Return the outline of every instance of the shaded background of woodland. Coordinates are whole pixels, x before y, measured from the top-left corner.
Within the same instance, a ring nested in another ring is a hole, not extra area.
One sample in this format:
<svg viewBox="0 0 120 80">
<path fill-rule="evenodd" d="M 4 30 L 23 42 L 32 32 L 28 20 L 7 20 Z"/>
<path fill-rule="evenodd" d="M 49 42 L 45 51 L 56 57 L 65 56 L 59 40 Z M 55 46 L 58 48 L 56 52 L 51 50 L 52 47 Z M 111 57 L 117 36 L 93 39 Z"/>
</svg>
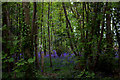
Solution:
<svg viewBox="0 0 120 80">
<path fill-rule="evenodd" d="M 3 75 L 7 74 L 9 76 L 6 78 L 16 78 L 16 73 L 23 72 L 25 73 L 25 78 L 35 78 L 37 74 L 35 74 L 37 70 L 42 71 L 43 74 L 44 72 L 44 66 L 41 66 L 41 60 L 39 60 L 38 53 L 39 53 L 39 51 L 41 56 L 43 51 L 45 55 L 49 54 L 49 57 L 50 67 L 53 67 L 52 59 L 51 54 L 53 54 L 53 50 L 55 50 L 56 51 L 58 56 L 65 53 L 66 52 L 70 53 L 68 54 L 74 53 L 76 58 L 77 58 L 77 69 L 79 69 L 79 71 L 87 70 L 87 71 L 96 73 L 97 72 L 105 72 L 107 74 L 111 73 L 112 75 L 116 74 L 120 76 L 120 21 L 120 3 L 110 2 L 73 2 L 75 3 L 69 2 L 66 3 L 62 2 L 43 2 L 39 3 L 33 2 L 35 3 L 25 2 L 20 3 L 16 2 L 6 2 L 2 3 L 2 57 L 3 71 Z"/>
</svg>

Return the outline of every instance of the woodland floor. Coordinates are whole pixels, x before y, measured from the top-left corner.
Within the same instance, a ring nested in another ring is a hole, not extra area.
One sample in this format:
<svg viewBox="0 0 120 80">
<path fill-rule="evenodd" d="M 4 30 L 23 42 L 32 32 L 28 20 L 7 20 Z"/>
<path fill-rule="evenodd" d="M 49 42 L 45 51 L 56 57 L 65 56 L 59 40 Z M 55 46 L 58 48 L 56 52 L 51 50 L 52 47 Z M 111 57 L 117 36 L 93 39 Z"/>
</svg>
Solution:
<svg viewBox="0 0 120 80">
<path fill-rule="evenodd" d="M 44 79 L 48 79 L 52 78 L 51 79 L 55 78 L 57 79 L 61 79 L 65 78 L 64 79 L 72 78 L 76 79 L 74 78 L 78 79 L 76 78 L 82 78 L 80 77 L 84 78 L 84 80 L 88 79 L 87 80 L 90 78 L 90 80 L 94 78 L 105 80 L 114 80 L 115 76 L 114 78 L 113 75 L 103 75 L 105 74 L 101 72 L 97 72 L 97 74 L 95 74 L 91 72 L 86 71 L 82 71 L 74 69 L 74 68 L 76 64 L 77 59 L 74 55 L 70 55 L 66 54 L 63 56 L 59 56 L 61 57 L 55 56 L 55 58 L 52 54 L 52 60 L 53 66 L 51 67 L 50 68 L 49 57 L 47 54 L 44 58 L 44 74 L 41 73 L 41 67 L 40 65 L 40 69 L 39 70 L 35 72 L 36 78 L 39 80 Z M 22 74 L 22 72 L 20 73 L 16 73 L 16 77 L 19 78 L 23 78 L 25 74 L 24 71 Z M 11 74 L 11 75 L 15 75 L 13 74 L 15 73 Z M 3 73 L 4 75 L 6 74 L 4 73 Z M 41 65 L 41 61 L 40 64 Z"/>
</svg>

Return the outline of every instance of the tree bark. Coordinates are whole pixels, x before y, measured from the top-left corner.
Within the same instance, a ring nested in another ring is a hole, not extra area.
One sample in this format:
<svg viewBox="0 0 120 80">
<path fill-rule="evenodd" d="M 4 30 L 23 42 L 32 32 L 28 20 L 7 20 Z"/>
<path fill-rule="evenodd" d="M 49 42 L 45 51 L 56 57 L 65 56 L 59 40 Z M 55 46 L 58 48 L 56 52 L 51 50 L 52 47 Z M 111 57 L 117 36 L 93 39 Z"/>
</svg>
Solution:
<svg viewBox="0 0 120 80">
<path fill-rule="evenodd" d="M 24 23 L 25 31 L 24 30 L 25 35 L 23 37 L 25 38 L 24 42 L 25 44 L 24 49 L 25 47 L 25 58 L 26 62 L 29 58 L 33 58 L 33 50 L 34 48 L 32 40 L 33 41 L 31 38 L 30 24 L 30 13 L 29 6 L 29 2 L 23 2 L 22 5 L 23 3 L 23 7 L 24 19 L 25 25 Z M 25 70 L 25 79 L 33 79 L 35 77 L 34 74 L 32 67 L 32 64 L 27 63 L 26 66 L 30 66 Z M 32 25 L 33 25 L 33 24 L 32 23 Z M 31 77 L 30 78 L 30 76 L 31 76 Z"/>
<path fill-rule="evenodd" d="M 27 37 L 26 38 L 25 42 L 26 40 L 25 44 L 28 46 L 25 48 L 25 53 L 26 57 L 25 58 L 26 60 L 31 57 L 31 54 L 30 49 L 31 51 L 30 46 L 31 42 L 29 41 L 31 41 L 30 36 L 30 31 L 27 30 L 30 29 L 30 18 L 29 11 L 30 13 L 29 7 L 29 3 L 27 2 L 23 2 L 23 7 L 24 19 L 25 23 L 24 27 L 28 27 L 25 29 L 25 31 L 26 35 L 23 37 Z M 26 25 L 27 26 L 25 26 L 25 25 Z"/>
<path fill-rule="evenodd" d="M 107 46 L 107 50 L 105 50 L 109 53 L 110 52 L 111 54 L 111 50 L 113 47 L 113 42 L 112 38 L 111 25 L 111 18 L 110 13 L 106 13 L 106 28 L 107 32 L 106 35 L 106 39 L 108 43 Z M 107 9 L 106 11 L 110 11 L 110 9 L 108 5 L 108 3 L 106 3 Z"/>
<path fill-rule="evenodd" d="M 63 7 L 66 19 L 66 26 L 68 37 L 70 40 L 70 42 L 71 48 L 75 55 L 78 56 L 78 55 L 74 49 L 74 47 L 72 43 L 69 31 L 68 24 L 69 24 L 71 32 L 73 33 L 73 32 L 69 19 L 68 19 L 66 10 L 64 2 L 62 2 Z M 74 35 L 71 36 L 74 38 Z M 75 46 L 76 48 L 78 47 L 76 46 Z"/>
<path fill-rule="evenodd" d="M 38 50 L 37 46 L 38 44 L 38 40 L 37 36 L 38 32 L 38 27 L 36 23 L 35 24 L 36 20 L 36 15 L 37 9 L 36 11 L 37 6 L 35 1 L 33 4 L 33 12 L 32 25 L 32 34 L 30 35 L 33 35 L 32 41 L 33 39 L 33 45 L 36 45 L 32 48 L 34 49 L 35 46 L 35 61 L 37 69 L 39 69 L 40 66 L 39 65 Z"/>
<path fill-rule="evenodd" d="M 103 12 L 103 16 L 102 23 L 102 27 L 100 37 L 100 41 L 99 39 L 98 44 L 97 49 L 98 47 L 98 53 L 101 53 L 100 45 L 103 37 L 104 25 L 105 25 L 104 22 L 105 24 L 104 19 L 106 10 L 106 6 L 105 5 Z"/>
<path fill-rule="evenodd" d="M 52 67 L 52 60 L 51 55 L 50 44 L 51 44 L 50 41 L 50 28 L 49 24 L 50 14 L 50 3 L 48 3 L 48 31 L 49 43 L 49 53 L 50 63 L 50 67 Z"/>
<path fill-rule="evenodd" d="M 46 53 L 44 48 L 44 53 L 42 53 L 42 46 L 40 52 L 41 54 L 40 53 L 41 57 L 41 69 L 42 75 L 44 72 L 44 54 L 46 54 Z M 43 29 L 42 31 L 43 27 L 42 28 L 43 24 L 43 16 L 44 18 L 43 14 L 44 4 L 42 1 L 42 7 L 41 5 L 42 9 L 41 15 L 42 13 L 41 20 L 41 46 L 42 44 L 43 43 L 44 45 L 43 40 L 42 42 L 43 39 L 42 40 Z M 45 38 L 45 35 L 44 36 Z"/>
</svg>

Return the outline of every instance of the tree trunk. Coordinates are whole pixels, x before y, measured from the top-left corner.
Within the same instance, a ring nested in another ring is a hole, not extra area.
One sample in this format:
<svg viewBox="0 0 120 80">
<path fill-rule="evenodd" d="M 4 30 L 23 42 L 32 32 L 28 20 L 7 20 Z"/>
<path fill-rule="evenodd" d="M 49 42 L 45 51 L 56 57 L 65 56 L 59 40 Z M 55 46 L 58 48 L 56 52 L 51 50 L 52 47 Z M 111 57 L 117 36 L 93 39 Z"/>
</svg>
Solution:
<svg viewBox="0 0 120 80">
<path fill-rule="evenodd" d="M 48 3 L 48 31 L 49 43 L 49 53 L 50 63 L 50 67 L 52 67 L 52 60 L 51 56 L 50 43 L 50 27 L 49 23 L 50 13 L 50 3 Z"/>
<path fill-rule="evenodd" d="M 44 54 L 46 54 L 45 50 L 44 48 L 44 53 L 42 53 L 42 46 L 40 52 L 41 52 L 41 71 L 43 75 L 44 71 Z M 42 31 L 43 27 L 42 29 L 43 23 L 43 16 L 44 18 L 43 14 L 44 4 L 42 1 L 42 7 L 41 5 L 42 9 L 42 13 L 41 11 L 42 15 L 41 20 L 41 46 L 42 44 L 43 43 L 44 44 L 42 41 L 42 36 L 43 32 L 42 34 L 43 30 Z M 44 36 L 45 38 L 45 35 Z"/>
<path fill-rule="evenodd" d="M 66 26 L 68 37 L 70 41 L 70 45 L 72 50 L 77 57 L 79 55 L 75 52 L 74 48 L 73 43 L 72 43 L 69 31 L 68 24 L 69 24 L 71 32 L 73 33 L 73 31 L 70 23 L 68 19 L 66 10 L 64 2 L 62 2 L 63 7 L 66 19 Z M 74 35 L 71 36 L 74 38 Z M 76 46 L 76 48 L 77 48 L 77 47 Z"/>
<path fill-rule="evenodd" d="M 111 25 L 111 20 L 110 13 L 106 13 L 106 31 L 107 29 L 106 37 L 107 43 L 108 41 L 107 48 L 107 52 L 110 53 L 111 53 L 111 49 L 113 48 L 113 42 L 112 38 Z M 110 11 L 110 9 L 108 5 L 108 3 L 106 3 L 107 9 L 107 11 Z"/>
<path fill-rule="evenodd" d="M 24 50 L 25 54 L 25 58 L 26 62 L 28 59 L 33 57 L 33 50 L 34 48 L 32 40 L 33 41 L 31 38 L 30 25 L 30 14 L 29 16 L 30 12 L 29 7 L 29 2 L 24 2 L 22 3 L 23 5 L 24 19 L 24 21 L 26 25 L 24 25 L 25 29 L 25 33 L 27 33 L 23 36 L 25 37 L 25 42 L 24 40 L 25 46 L 24 45 L 25 48 L 25 52 Z M 33 79 L 34 77 L 34 73 L 32 68 L 32 64 L 27 63 L 26 66 L 30 66 L 26 69 L 25 74 L 25 79 Z M 32 23 L 32 25 L 33 25 L 33 24 Z"/>
<path fill-rule="evenodd" d="M 37 36 L 38 32 L 38 27 L 36 23 L 35 24 L 36 20 L 36 12 L 37 12 L 36 8 L 37 6 L 35 1 L 33 4 L 33 12 L 32 25 L 32 34 L 30 35 L 33 35 L 32 41 L 33 39 L 33 45 L 35 45 L 35 61 L 37 69 L 39 69 L 40 66 L 39 65 L 38 50 L 37 46 L 38 44 L 38 40 Z"/>
<path fill-rule="evenodd" d="M 99 55 L 101 52 L 100 46 L 103 36 L 104 25 L 105 21 L 103 20 L 105 19 L 104 16 L 105 18 L 106 7 L 105 5 L 103 12 L 103 16 L 102 23 L 102 27 L 100 36 L 100 40 L 98 42 L 98 47 L 97 45 L 98 51 Z"/>
<path fill-rule="evenodd" d="M 23 7 L 24 15 L 24 19 L 26 26 L 25 25 L 23 26 L 28 28 L 26 29 L 30 29 L 30 18 L 29 11 L 30 13 L 29 8 L 29 3 L 27 2 L 23 2 Z M 26 45 L 28 45 L 25 49 L 26 60 L 31 57 L 31 56 L 30 52 L 31 54 L 30 49 L 30 43 L 31 45 L 30 40 L 31 40 L 30 37 L 30 31 L 26 30 L 25 34 L 26 32 L 25 38 L 26 36 L 26 40 L 24 41 L 26 41 Z"/>
<path fill-rule="evenodd" d="M 5 45 L 7 45 L 5 46 L 3 45 L 3 50 L 8 55 L 7 57 L 10 56 L 10 49 L 8 47 L 5 47 L 8 46 L 10 43 L 9 43 L 10 40 L 9 38 L 10 37 L 10 32 L 9 32 L 10 26 L 12 25 L 10 24 L 10 17 L 9 16 L 11 16 L 9 15 L 9 11 L 8 10 L 10 9 L 6 8 L 5 11 L 3 11 L 4 13 L 3 15 L 4 15 L 3 21 L 4 20 L 3 23 L 4 25 L 6 25 L 8 29 L 7 30 L 3 31 L 3 40 L 5 40 Z M 7 72 L 8 72 L 8 74 L 10 74 L 10 63 L 9 62 L 6 62 L 8 66 L 7 66 Z M 9 5 L 6 3 L 6 5 Z M 5 51 L 4 49 L 6 49 Z M 6 36 L 6 37 L 5 36 Z M 5 37 L 5 38 L 4 38 Z"/>
</svg>

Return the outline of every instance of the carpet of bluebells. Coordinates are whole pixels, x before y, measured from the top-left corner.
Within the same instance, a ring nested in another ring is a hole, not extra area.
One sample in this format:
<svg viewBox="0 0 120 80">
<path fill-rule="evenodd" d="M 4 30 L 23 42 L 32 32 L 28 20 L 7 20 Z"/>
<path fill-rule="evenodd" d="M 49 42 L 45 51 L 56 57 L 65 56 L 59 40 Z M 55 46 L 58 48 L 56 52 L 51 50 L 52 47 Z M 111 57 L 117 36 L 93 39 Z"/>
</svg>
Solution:
<svg viewBox="0 0 120 80">
<path fill-rule="evenodd" d="M 74 53 L 69 54 L 71 53 L 64 53 L 59 56 L 57 54 L 55 50 L 54 49 L 52 55 L 51 53 L 52 61 L 53 65 L 51 69 L 50 66 L 49 56 L 48 52 L 45 56 L 44 54 L 44 72 L 52 73 L 50 72 L 59 74 L 59 78 L 66 77 L 66 78 L 70 77 L 71 78 L 75 77 L 75 76 L 71 74 L 75 71 L 73 71 L 73 67 L 75 66 L 76 62 L 74 62 L 78 60 L 77 59 L 74 54 Z M 39 59 L 41 62 L 40 58 L 41 60 L 40 56 L 40 53 L 38 53 Z M 41 53 L 43 53 L 42 51 Z M 58 70 L 60 71 L 57 71 Z"/>
<path fill-rule="evenodd" d="M 51 54 L 52 60 L 52 61 L 54 64 L 53 63 L 53 68 L 58 68 L 63 67 L 70 64 L 75 64 L 76 57 L 75 59 L 74 55 L 75 56 L 72 52 L 72 54 L 66 53 L 61 54 L 61 56 L 59 57 L 56 52 L 57 51 L 53 50 L 53 54 Z M 44 62 L 45 66 L 47 64 L 49 64 L 49 54 L 45 54 L 47 55 L 44 55 Z M 39 57 L 39 61 L 40 59 L 40 53 L 38 53 Z M 48 66 L 50 65 L 46 66 L 46 67 L 50 67 Z"/>
<path fill-rule="evenodd" d="M 75 70 L 74 68 L 77 62 L 78 61 L 76 55 L 75 57 L 74 53 L 62 53 L 59 57 L 57 54 L 55 50 L 54 49 L 51 55 L 52 59 L 52 63 L 53 65 L 54 66 L 50 67 L 50 60 L 49 55 L 47 52 L 45 56 L 44 54 L 44 72 L 46 73 L 50 73 L 50 75 L 45 76 L 44 74 L 44 76 L 39 74 L 40 71 L 41 73 L 41 59 L 40 61 L 41 57 L 40 52 L 38 54 L 39 59 L 40 63 L 40 69 L 39 69 L 37 74 L 36 74 L 38 78 L 43 78 L 41 77 L 45 78 L 49 78 L 52 77 L 53 78 L 54 75 L 56 79 L 57 78 L 74 78 L 78 75 L 82 73 L 78 70 Z M 94 74 L 92 73 L 85 72 L 89 75 L 87 76 L 94 76 Z M 116 51 L 115 56 L 115 58 L 118 59 L 118 54 Z M 24 56 L 21 52 L 20 57 L 23 58 L 24 58 Z M 41 52 L 42 55 L 44 52 Z M 53 76 L 51 76 L 52 74 Z"/>
<path fill-rule="evenodd" d="M 53 73 L 55 73 L 60 74 L 56 77 L 61 78 L 74 78 L 81 73 L 79 70 L 75 70 L 74 67 L 76 64 L 77 59 L 74 54 L 75 53 L 64 53 L 60 55 L 62 56 L 58 56 L 55 50 L 54 49 L 52 54 L 51 54 L 53 66 L 54 67 L 50 68 L 50 61 L 48 52 L 45 56 L 44 54 L 44 72 Z M 92 73 L 85 72 L 89 75 L 87 76 L 94 76 L 94 74 Z M 118 55 L 116 51 L 115 58 L 118 59 Z M 40 53 L 38 53 L 39 57 L 39 61 L 40 59 Z M 57 69 L 59 69 L 59 71 L 54 71 Z M 102 76 L 104 76 L 103 74 Z M 46 78 L 48 78 L 47 76 Z M 99 75 L 98 76 L 99 78 Z"/>
</svg>

